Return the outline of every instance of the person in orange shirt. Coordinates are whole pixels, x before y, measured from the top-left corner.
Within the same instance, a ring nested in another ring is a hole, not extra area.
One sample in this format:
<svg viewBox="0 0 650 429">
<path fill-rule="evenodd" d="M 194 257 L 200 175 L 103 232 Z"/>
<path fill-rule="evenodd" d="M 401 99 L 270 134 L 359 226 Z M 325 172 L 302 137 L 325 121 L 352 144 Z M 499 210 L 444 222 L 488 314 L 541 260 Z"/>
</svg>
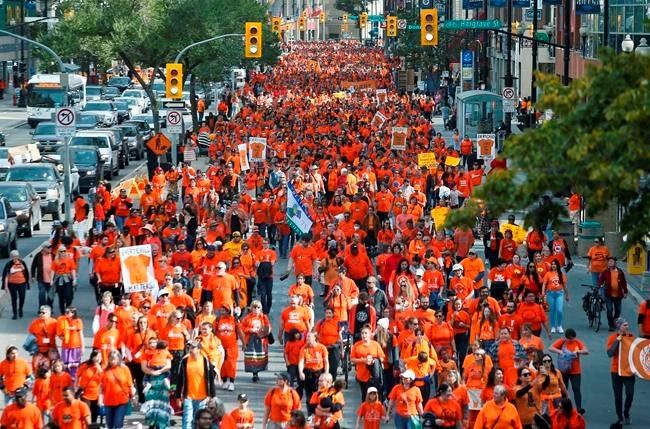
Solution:
<svg viewBox="0 0 650 429">
<path fill-rule="evenodd" d="M 243 339 L 244 353 L 252 337 L 254 336 L 261 339 L 263 349 L 268 351 L 268 336 L 272 331 L 271 323 L 267 315 L 262 312 L 262 306 L 260 302 L 255 299 L 251 304 L 250 310 L 246 316 L 241 321 L 239 326 L 241 330 L 239 337 Z M 259 377 L 257 372 L 253 372 L 253 382 L 257 382 Z"/>
<path fill-rule="evenodd" d="M 217 270 L 215 275 L 211 276 L 207 288 L 212 294 L 212 300 L 215 309 L 223 308 L 227 308 L 234 311 L 235 307 L 239 308 L 240 296 L 240 285 L 235 276 L 226 272 L 227 264 L 221 260 L 216 266 Z"/>
<path fill-rule="evenodd" d="M 381 365 L 385 358 L 384 352 L 380 344 L 373 340 L 370 328 L 366 327 L 361 330 L 361 339 L 352 345 L 350 361 L 355 364 L 356 372 L 356 379 L 360 386 L 362 401 L 365 401 L 367 390 L 372 380 L 372 374 L 369 366 L 377 364 Z"/>
<path fill-rule="evenodd" d="M 76 265 L 64 246 L 57 247 L 56 255 L 52 262 L 52 269 L 53 273 L 52 286 L 56 289 L 59 300 L 59 307 L 62 315 L 65 311 L 65 308 L 73 303 L 74 295 L 74 291 L 76 287 Z"/>
<path fill-rule="evenodd" d="M 103 370 L 101 366 L 101 354 L 99 350 L 92 350 L 87 361 L 81 364 L 77 372 L 76 388 L 80 393 L 79 398 L 89 405 L 91 417 L 91 423 L 97 423 L 99 416 L 99 405 L 98 403 L 100 391 L 100 383 Z"/>
<path fill-rule="evenodd" d="M 436 396 L 428 401 L 425 405 L 423 411 L 426 413 L 432 413 L 435 417 L 435 424 L 439 429 L 448 428 L 456 428 L 462 425 L 463 419 L 463 415 L 460 404 L 454 397 L 453 387 L 446 383 L 441 383 L 438 387 Z"/>
<path fill-rule="evenodd" d="M 413 417 L 420 417 L 423 413 L 423 399 L 420 390 L 414 385 L 415 375 L 412 370 L 406 370 L 400 374 L 400 383 L 394 386 L 388 396 L 389 402 L 387 409 L 387 415 L 391 415 L 393 410 L 395 410 L 395 427 L 398 429 L 407 429 L 410 425 L 410 419 Z"/>
<path fill-rule="evenodd" d="M 6 402 L 7 404 L 12 398 L 17 390 L 28 383 L 33 378 L 31 366 L 23 359 L 18 356 L 18 349 L 14 346 L 8 346 L 6 353 L 6 359 L 0 362 L 0 379 L 3 383 Z"/>
<path fill-rule="evenodd" d="M 93 342 L 93 349 L 100 350 L 102 354 L 102 361 L 107 362 L 108 354 L 112 351 L 120 351 L 122 354 L 124 350 L 124 344 L 120 332 L 117 327 L 118 317 L 113 313 L 109 313 L 107 320 L 107 325 L 99 329 L 99 331 L 95 334 Z"/>
<path fill-rule="evenodd" d="M 247 394 L 243 393 L 240 393 L 237 398 L 238 403 L 238 407 L 231 411 L 230 415 L 234 419 L 238 429 L 253 429 L 254 425 L 254 413 L 249 407 L 249 400 Z"/>
<path fill-rule="evenodd" d="M 287 265 L 287 271 L 284 277 L 286 278 L 293 269 L 296 276 L 300 274 L 304 274 L 306 283 L 312 285 L 313 266 L 318 257 L 314 248 L 309 243 L 309 236 L 305 235 L 301 239 L 291 251 L 289 261 Z"/>
<path fill-rule="evenodd" d="M 607 340 L 606 347 L 607 356 L 611 358 L 610 370 L 612 386 L 614 395 L 615 408 L 619 424 L 623 423 L 630 424 L 630 410 L 632 406 L 634 395 L 635 375 L 619 375 L 619 363 L 620 343 L 624 336 L 633 340 L 634 336 L 630 331 L 629 323 L 624 319 L 619 317 L 615 322 L 617 331 L 610 334 Z M 625 402 L 623 402 L 623 390 L 625 390 Z"/>
<path fill-rule="evenodd" d="M 51 404 L 55 405 L 63 400 L 63 392 L 64 388 L 73 386 L 74 382 L 70 374 L 64 371 L 64 366 L 62 360 L 56 360 L 52 362 L 52 370 L 49 382 L 49 398 Z"/>
<path fill-rule="evenodd" d="M 104 405 L 106 416 L 106 424 L 108 428 L 120 428 L 124 427 L 124 420 L 126 413 L 128 402 L 134 397 L 136 393 L 134 388 L 131 374 L 128 368 L 122 363 L 122 359 L 118 351 L 114 351 L 109 354 L 107 367 L 102 375 L 100 383 L 101 388 L 100 403 Z"/>
<path fill-rule="evenodd" d="M 43 427 L 42 416 L 42 410 L 35 405 L 27 401 L 28 388 L 21 388 L 15 392 L 15 401 L 7 405 L 0 418 L 0 424 L 2 428 L 40 429 Z"/>
<path fill-rule="evenodd" d="M 111 292 L 114 298 L 114 302 L 120 302 L 119 297 L 121 294 L 121 264 L 114 248 L 108 248 L 104 257 L 98 259 L 95 268 L 95 272 L 100 295 L 107 291 Z"/>
<path fill-rule="evenodd" d="M 307 400 L 307 407 L 312 415 L 315 409 L 309 402 L 313 394 L 318 391 L 318 381 L 321 374 L 329 372 L 329 364 L 327 347 L 317 342 L 317 335 L 314 331 L 306 334 L 306 342 L 300 351 L 298 363 L 298 371 L 299 379 L 303 386 L 304 395 Z"/>
<path fill-rule="evenodd" d="M 463 266 L 465 276 L 469 277 L 473 282 L 474 292 L 475 296 L 478 296 L 478 291 L 483 284 L 483 279 L 485 276 L 485 266 L 481 258 L 477 256 L 476 252 L 471 249 L 468 253 L 468 257 L 461 260 L 460 265 Z"/>
<path fill-rule="evenodd" d="M 61 357 L 64 363 L 66 371 L 68 371 L 73 378 L 76 378 L 76 371 L 81 361 L 82 354 L 84 347 L 83 323 L 81 318 L 79 318 L 77 309 L 74 307 L 67 307 L 65 314 L 57 319 L 57 335 L 61 340 Z"/>
<path fill-rule="evenodd" d="M 224 390 L 234 391 L 235 387 L 234 383 L 237 370 L 237 361 L 239 353 L 238 341 L 244 339 L 239 337 L 242 331 L 236 318 L 232 314 L 230 309 L 222 307 L 215 310 L 218 315 L 215 324 L 215 334 L 221 342 L 225 352 L 224 362 L 221 368 L 221 377 L 223 381 L 222 386 Z"/>
<path fill-rule="evenodd" d="M 551 328 L 551 333 L 559 332 L 564 333 L 563 326 L 563 314 L 564 300 L 569 301 L 569 294 L 567 282 L 567 276 L 562 272 L 560 264 L 556 258 L 551 263 L 551 267 L 550 271 L 546 273 L 543 279 L 542 291 L 542 295 L 545 295 L 549 306 L 549 316 Z"/>
<path fill-rule="evenodd" d="M 355 426 L 355 429 L 359 429 L 362 421 L 363 423 L 363 429 L 380 429 L 381 427 L 382 420 L 385 420 L 386 415 L 386 411 L 383 404 L 379 400 L 379 396 L 377 388 L 372 386 L 367 389 L 366 399 L 360 406 L 357 411 L 357 418 Z"/>
<path fill-rule="evenodd" d="M 299 395 L 294 389 L 290 387 L 290 377 L 288 373 L 283 372 L 278 374 L 276 385 L 268 391 L 264 399 L 264 403 L 265 409 L 262 421 L 262 429 L 266 429 L 270 426 L 271 428 L 286 427 L 291 418 L 293 412 L 301 408 L 301 403 Z"/>
<path fill-rule="evenodd" d="M 497 385 L 494 389 L 494 398 L 483 405 L 477 416 L 474 429 L 522 429 L 521 421 L 515 406 L 507 400 L 507 389 L 502 385 Z"/>
<path fill-rule="evenodd" d="M 302 305 L 301 304 L 301 299 L 299 295 L 294 295 L 290 297 L 290 305 L 284 309 L 281 314 L 281 318 L 282 322 L 279 329 L 278 336 L 281 345 L 287 339 L 287 335 L 291 330 L 295 329 L 304 335 L 312 329 L 312 315 L 309 309 Z"/>
<path fill-rule="evenodd" d="M 56 319 L 51 317 L 51 308 L 46 305 L 39 306 L 39 314 L 38 318 L 34 319 L 29 326 L 28 332 L 35 336 L 38 347 L 38 351 L 36 354 L 45 357 L 53 346 L 55 346 L 56 328 Z"/>
</svg>

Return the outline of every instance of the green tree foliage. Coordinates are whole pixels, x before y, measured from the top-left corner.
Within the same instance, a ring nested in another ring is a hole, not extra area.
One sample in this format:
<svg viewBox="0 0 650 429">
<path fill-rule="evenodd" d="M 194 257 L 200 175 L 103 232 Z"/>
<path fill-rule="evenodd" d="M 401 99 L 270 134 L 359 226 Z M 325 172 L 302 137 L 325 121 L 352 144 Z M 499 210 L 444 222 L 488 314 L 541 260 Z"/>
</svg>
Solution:
<svg viewBox="0 0 650 429">
<path fill-rule="evenodd" d="M 565 193 L 572 189 L 585 197 L 589 217 L 604 210 L 611 204 L 619 204 L 626 208 L 620 227 L 632 243 L 648 234 L 650 224 L 650 56 L 607 53 L 602 58 L 602 66 L 590 68 L 585 76 L 572 82 L 568 87 L 562 86 L 556 77 L 540 74 L 538 80 L 544 94 L 538 106 L 539 110 L 551 109 L 554 117 L 537 128 L 508 138 L 502 155 L 510 161 L 511 166 L 508 171 L 488 176 L 486 183 L 476 190 L 477 198 L 482 200 L 494 216 L 509 210 L 531 208 L 543 195 Z M 533 224 L 543 218 L 555 219 L 566 212 L 559 202 L 529 212 L 528 224 Z M 448 221 L 449 225 L 471 224 L 480 209 L 476 204 L 451 215 Z"/>
<path fill-rule="evenodd" d="M 42 36 L 41 41 L 52 47 L 63 57 L 76 59 L 90 55 L 97 57 L 100 64 L 107 68 L 112 60 L 119 59 L 134 73 L 137 65 L 143 69 L 152 67 L 160 77 L 164 77 L 163 69 L 166 62 L 172 62 L 179 51 L 189 44 L 223 34 L 230 33 L 243 34 L 245 21 L 266 21 L 266 8 L 255 0 L 241 0 L 237 2 L 224 0 L 65 0 L 59 9 L 62 15 L 71 15 L 61 21 L 54 30 Z M 191 51 L 183 58 L 185 74 L 191 73 L 194 68 L 201 64 L 208 64 L 218 58 L 217 66 L 238 65 L 243 57 L 242 43 L 227 44 L 225 49 L 218 40 Z M 278 54 L 277 44 L 267 24 L 264 29 L 265 58 L 274 59 Z M 147 92 L 152 102 L 152 109 L 157 125 L 158 111 L 155 96 L 149 85 L 136 74 L 138 81 Z"/>
</svg>

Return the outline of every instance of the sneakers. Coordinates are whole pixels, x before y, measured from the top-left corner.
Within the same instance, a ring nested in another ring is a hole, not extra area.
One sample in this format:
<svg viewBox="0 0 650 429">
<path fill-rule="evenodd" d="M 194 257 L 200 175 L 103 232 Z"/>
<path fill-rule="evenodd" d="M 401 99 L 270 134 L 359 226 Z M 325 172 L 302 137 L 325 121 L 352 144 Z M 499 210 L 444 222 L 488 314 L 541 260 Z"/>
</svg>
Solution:
<svg viewBox="0 0 650 429">
<path fill-rule="evenodd" d="M 233 381 L 229 382 L 228 387 L 228 391 L 233 391 L 235 390 L 235 386 Z"/>
<path fill-rule="evenodd" d="M 629 416 L 625 416 L 624 419 L 624 424 L 626 425 L 630 425 L 632 424 L 631 419 Z"/>
<path fill-rule="evenodd" d="M 556 328 L 554 327 L 551 328 L 551 333 L 554 334 L 556 333 Z"/>
<path fill-rule="evenodd" d="M 564 332 L 564 330 L 562 326 L 561 326 L 557 327 L 557 329 L 558 333 L 563 334 Z"/>
<path fill-rule="evenodd" d="M 222 390 L 228 390 L 229 384 L 229 382 L 227 381 L 223 381 L 222 384 Z"/>
</svg>

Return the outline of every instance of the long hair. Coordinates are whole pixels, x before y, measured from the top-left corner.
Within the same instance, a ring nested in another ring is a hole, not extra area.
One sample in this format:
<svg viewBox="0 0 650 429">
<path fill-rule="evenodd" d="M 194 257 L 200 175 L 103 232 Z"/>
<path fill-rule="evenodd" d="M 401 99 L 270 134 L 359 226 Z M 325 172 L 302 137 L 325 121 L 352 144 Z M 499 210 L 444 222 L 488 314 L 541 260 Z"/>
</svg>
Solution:
<svg viewBox="0 0 650 429">
<path fill-rule="evenodd" d="M 561 265 L 558 260 L 559 259 L 552 259 L 550 267 L 550 271 L 554 271 L 553 268 L 553 264 L 555 263 L 557 267 L 557 271 L 554 272 L 556 272 L 558 276 L 558 280 L 561 285 L 564 286 L 564 281 L 563 274 L 561 269 Z"/>
</svg>

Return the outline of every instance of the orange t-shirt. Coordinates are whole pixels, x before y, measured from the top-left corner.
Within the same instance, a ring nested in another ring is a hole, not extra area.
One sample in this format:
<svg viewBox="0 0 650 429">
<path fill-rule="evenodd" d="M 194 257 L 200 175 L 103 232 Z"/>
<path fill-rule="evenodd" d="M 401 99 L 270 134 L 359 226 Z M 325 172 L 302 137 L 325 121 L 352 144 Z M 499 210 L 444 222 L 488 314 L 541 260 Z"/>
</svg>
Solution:
<svg viewBox="0 0 650 429">
<path fill-rule="evenodd" d="M 357 412 L 357 416 L 362 416 L 364 419 L 364 424 L 363 429 L 380 429 L 382 420 L 386 413 L 386 411 L 383 405 L 380 401 L 368 402 L 370 401 L 364 401 L 360 406 Z"/>
<path fill-rule="evenodd" d="M 99 397 L 102 371 L 101 367 L 93 365 L 89 365 L 86 363 L 82 363 L 77 370 L 77 383 L 79 388 L 83 389 L 83 398 L 90 400 L 97 400 Z"/>
<path fill-rule="evenodd" d="M 107 370 L 102 374 L 101 383 L 104 401 L 104 405 L 109 406 L 116 406 L 126 404 L 129 400 L 133 384 L 131 373 L 127 367 L 123 365 L 105 369 Z"/>
<path fill-rule="evenodd" d="M 82 429 L 86 427 L 85 421 L 91 416 L 89 406 L 81 400 L 74 399 L 71 404 L 68 404 L 64 401 L 59 402 L 54 408 L 52 412 L 52 419 L 57 424 L 60 429 Z"/>
<path fill-rule="evenodd" d="M 23 359 L 17 357 L 14 361 L 4 360 L 0 363 L 0 377 L 3 378 L 5 386 L 4 391 L 9 392 L 13 392 L 25 384 L 26 380 L 32 373 L 32 367 Z"/>
<path fill-rule="evenodd" d="M 254 413 L 252 410 L 248 409 L 245 410 L 237 408 L 230 413 L 230 415 L 235 421 L 236 426 L 237 424 L 237 429 L 252 429 L 254 425 Z"/>
<path fill-rule="evenodd" d="M 23 408 L 18 407 L 16 403 L 11 403 L 3 411 L 0 424 L 6 428 L 29 429 L 41 429 L 43 426 L 41 410 L 33 404 L 27 403 L 27 406 Z"/>
<path fill-rule="evenodd" d="M 207 374 L 205 374 L 205 358 L 201 354 L 197 359 L 190 355 L 187 359 L 186 373 L 187 385 L 187 397 L 193 400 L 203 400 L 208 397 L 206 379 Z"/>
<path fill-rule="evenodd" d="M 293 329 L 296 329 L 300 332 L 306 332 L 308 328 L 308 325 L 311 319 L 311 315 L 307 308 L 300 306 L 293 308 L 290 306 L 283 310 L 281 317 L 282 322 L 284 331 L 288 332 Z"/>
<path fill-rule="evenodd" d="M 590 259 L 590 271 L 599 273 L 605 270 L 607 266 L 607 259 L 609 256 L 609 252 L 607 246 L 593 246 L 589 249 L 587 257 Z"/>
<path fill-rule="evenodd" d="M 396 413 L 403 417 L 413 416 L 418 414 L 416 405 L 423 401 L 420 389 L 414 386 L 407 389 L 405 389 L 403 385 L 399 384 L 394 386 L 388 396 L 389 399 L 395 402 L 395 409 Z"/>
<path fill-rule="evenodd" d="M 304 368 L 312 370 L 322 370 L 328 358 L 328 353 L 327 348 L 323 345 L 318 343 L 313 346 L 305 345 L 301 350 L 299 356 L 299 360 L 304 360 Z"/>
<path fill-rule="evenodd" d="M 266 395 L 264 401 L 265 406 L 270 408 L 269 418 L 270 422 L 283 423 L 290 421 L 292 411 L 300 409 L 301 405 L 300 398 L 295 390 L 289 387 L 284 393 L 279 387 L 273 387 Z"/>
<path fill-rule="evenodd" d="M 351 351 L 351 359 L 364 359 L 369 355 L 379 359 L 383 362 L 385 358 L 384 352 L 379 343 L 371 340 L 369 344 L 360 341 L 354 344 Z M 368 367 L 365 363 L 356 364 L 356 377 L 358 381 L 365 382 L 369 381 L 371 377 L 371 374 Z"/>
<path fill-rule="evenodd" d="M 293 261 L 295 274 L 298 275 L 312 276 L 313 272 L 313 266 L 314 262 L 317 258 L 317 254 L 312 246 L 303 247 L 302 245 L 297 245 L 290 251 L 290 256 Z"/>
<path fill-rule="evenodd" d="M 433 398 L 427 402 L 424 408 L 424 412 L 432 412 L 438 419 L 442 419 L 445 422 L 439 426 L 446 427 L 455 427 L 456 423 L 462 421 L 462 413 L 460 405 L 456 400 L 452 400 L 442 401 L 438 398 Z"/>
</svg>

